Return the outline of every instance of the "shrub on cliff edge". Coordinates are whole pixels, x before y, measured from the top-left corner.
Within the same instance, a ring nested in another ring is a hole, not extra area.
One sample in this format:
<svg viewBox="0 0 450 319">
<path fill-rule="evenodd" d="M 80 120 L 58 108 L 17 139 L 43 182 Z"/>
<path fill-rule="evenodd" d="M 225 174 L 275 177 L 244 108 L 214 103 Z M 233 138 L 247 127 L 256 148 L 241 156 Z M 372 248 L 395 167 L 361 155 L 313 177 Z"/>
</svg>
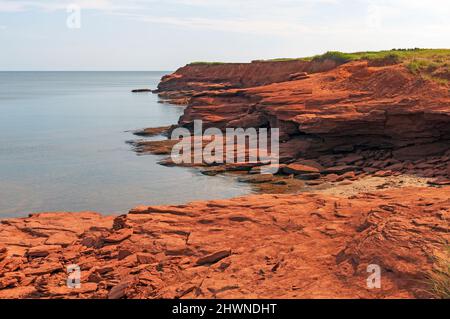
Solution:
<svg viewBox="0 0 450 319">
<path fill-rule="evenodd" d="M 319 62 L 327 60 L 331 60 L 336 62 L 339 64 L 343 64 L 351 61 L 356 59 L 357 58 L 353 55 L 348 53 L 344 53 L 339 51 L 329 51 L 324 54 L 313 57 L 313 61 L 319 61 Z"/>
</svg>

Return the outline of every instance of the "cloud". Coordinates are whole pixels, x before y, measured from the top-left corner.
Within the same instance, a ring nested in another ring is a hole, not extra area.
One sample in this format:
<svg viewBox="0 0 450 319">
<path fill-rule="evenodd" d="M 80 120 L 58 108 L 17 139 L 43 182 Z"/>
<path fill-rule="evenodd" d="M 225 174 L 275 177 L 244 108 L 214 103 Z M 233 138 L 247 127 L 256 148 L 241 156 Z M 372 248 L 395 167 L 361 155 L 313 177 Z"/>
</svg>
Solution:
<svg viewBox="0 0 450 319">
<path fill-rule="evenodd" d="M 145 23 L 165 25 L 187 29 L 198 29 L 251 34 L 293 37 L 307 34 L 311 35 L 338 34 L 336 35 L 368 34 L 372 32 L 384 33 L 388 35 L 401 34 L 423 34 L 431 31 L 442 36 L 450 30 L 448 19 L 450 15 L 450 0 L 430 0 L 425 2 L 421 0 L 263 0 L 34 0 L 0 0 L 0 12 L 12 12 L 34 10 L 45 11 L 66 10 L 68 4 L 78 4 L 82 9 L 90 10 L 126 19 L 131 19 Z"/>
<path fill-rule="evenodd" d="M 19 11 L 24 11 L 34 9 L 41 9 L 47 11 L 64 9 L 71 4 L 76 4 L 85 9 L 104 11 L 121 10 L 140 10 L 151 9 L 152 4 L 160 5 L 176 8 L 181 6 L 188 7 L 220 9 L 226 8 L 231 9 L 251 10 L 265 8 L 269 8 L 273 9 L 280 8 L 296 8 L 307 5 L 318 4 L 329 4 L 336 3 L 341 0 L 245 0 L 151 0 L 33 0 L 0 0 L 0 11 L 8 12 Z"/>
<path fill-rule="evenodd" d="M 0 1 L 0 12 L 14 12 L 21 11 L 24 9 L 22 4 L 17 2 L 4 1 Z"/>
<path fill-rule="evenodd" d="M 69 4 L 78 4 L 82 9 L 98 11 L 107 14 L 149 23 L 195 29 L 202 29 L 242 33 L 282 36 L 315 31 L 302 23 L 301 19 L 309 14 L 312 7 L 318 4 L 337 4 L 340 0 L 233 0 L 101 0 L 41 0 L 37 1 L 25 0 L 0 0 L 0 11 L 20 11 L 35 10 L 48 11 L 65 10 Z M 314 29 L 324 29 L 315 25 Z"/>
<path fill-rule="evenodd" d="M 417 33 L 423 34 L 431 29 L 442 35 L 444 30 L 449 30 L 448 16 L 450 16 L 450 0 L 430 0 L 426 3 L 420 0 L 399 0 L 393 1 L 379 0 L 247 0 L 166 0 L 164 6 L 176 5 L 176 9 L 169 11 L 170 15 L 165 12 L 156 12 L 141 10 L 137 12 L 114 12 L 113 14 L 143 22 L 184 28 L 199 29 L 239 33 L 293 37 L 305 35 L 342 35 L 351 36 L 355 34 L 365 34 L 369 35 L 375 32 L 388 35 L 401 34 L 405 35 Z M 188 12 L 181 11 L 181 5 L 196 8 Z M 144 5 L 145 1 L 139 1 L 134 4 Z M 420 18 L 428 15 L 428 18 Z"/>
<path fill-rule="evenodd" d="M 213 19 L 211 18 L 167 17 L 133 14 L 117 14 L 123 17 L 144 22 L 151 23 L 168 25 L 194 29 L 203 29 L 217 31 L 221 31 L 242 33 L 268 35 L 276 35 L 280 36 L 305 33 L 306 32 L 310 33 L 316 30 L 316 31 L 323 30 L 323 28 L 311 28 L 298 22 L 273 20 L 248 19 L 236 18 L 219 18 Z"/>
<path fill-rule="evenodd" d="M 106 0 L 41 0 L 37 1 L 25 0 L 0 0 L 0 12 L 15 12 L 26 11 L 36 9 L 45 11 L 49 11 L 64 10 L 70 5 L 74 4 L 79 6 L 84 9 L 89 10 L 98 10 L 102 11 L 117 10 L 126 8 L 127 6 L 120 5 L 118 1 Z M 127 1 L 125 0 L 124 3 L 132 3 L 135 1 Z"/>
<path fill-rule="evenodd" d="M 328 28 L 318 25 L 308 26 L 303 20 L 312 13 L 312 8 L 319 5 L 330 5 L 337 4 L 342 0 L 223 0 L 174 0 L 154 1 L 136 0 L 132 3 L 141 9 L 137 12 L 131 12 L 113 11 L 114 15 L 147 23 L 173 26 L 183 28 L 208 30 L 251 34 L 285 36 L 307 33 L 321 32 Z M 163 10 L 147 10 L 153 6 L 149 4 L 161 5 Z"/>
</svg>

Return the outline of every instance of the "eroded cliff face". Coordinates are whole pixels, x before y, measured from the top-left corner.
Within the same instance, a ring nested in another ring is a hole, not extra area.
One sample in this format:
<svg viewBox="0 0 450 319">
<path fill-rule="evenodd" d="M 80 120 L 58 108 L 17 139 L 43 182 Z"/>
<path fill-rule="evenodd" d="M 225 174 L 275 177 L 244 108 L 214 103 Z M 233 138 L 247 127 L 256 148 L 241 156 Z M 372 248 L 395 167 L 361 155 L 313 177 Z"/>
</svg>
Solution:
<svg viewBox="0 0 450 319">
<path fill-rule="evenodd" d="M 170 99 L 173 104 L 187 104 L 189 97 L 201 91 L 210 91 L 237 88 L 243 88 L 252 87 L 287 81 L 298 77 L 303 72 L 313 73 L 333 69 L 338 65 L 335 61 L 328 60 L 321 62 L 311 62 L 299 60 L 291 60 L 293 61 L 272 62 L 233 63 L 217 64 L 190 64 L 179 69 L 174 73 L 163 77 L 156 91 L 162 97 Z"/>
<path fill-rule="evenodd" d="M 312 74 L 302 73 L 312 65 L 308 62 L 293 62 L 285 69 L 283 63 L 274 63 L 267 65 L 267 69 L 259 69 L 261 80 L 247 81 L 240 72 L 242 65 L 205 66 L 188 75 L 190 68 L 182 69 L 168 78 L 175 79 L 163 81 L 160 89 L 164 90 L 166 82 L 170 82 L 172 91 L 179 87 L 182 94 L 189 79 L 201 79 L 199 74 L 203 71 L 203 81 L 214 81 L 215 85 L 224 84 L 221 88 L 204 90 L 205 86 L 191 87 L 196 93 L 190 92 L 187 107 L 178 124 L 185 127 L 192 127 L 194 119 L 202 119 L 204 127 L 217 127 L 223 129 L 230 127 L 271 127 L 280 129 L 282 144 L 280 145 L 282 161 L 293 161 L 301 159 L 316 159 L 326 167 L 359 163 L 360 169 L 373 166 L 374 162 L 384 160 L 387 166 L 401 163 L 410 166 L 413 161 L 435 160 L 442 169 L 436 176 L 447 176 L 448 151 L 450 147 L 450 97 L 448 87 L 414 75 L 401 64 L 373 67 L 363 60 L 338 66 L 326 65 Z M 223 78 L 219 77 L 219 66 L 222 70 L 228 70 Z M 349 157 L 358 160 L 347 162 L 340 159 Z M 270 78 L 270 67 L 275 74 Z M 435 176 L 428 171 L 429 178 Z"/>
<path fill-rule="evenodd" d="M 200 63 L 187 65 L 179 69 L 174 73 L 163 77 L 158 86 L 158 90 L 162 92 L 169 91 L 199 91 L 207 89 L 213 90 L 219 88 L 236 88 L 251 87 L 286 81 L 290 80 L 295 73 L 304 72 L 312 73 L 321 72 L 335 68 L 338 64 L 331 60 L 319 62 L 296 60 L 276 62 L 269 62 L 235 63 L 214 64 Z"/>
</svg>

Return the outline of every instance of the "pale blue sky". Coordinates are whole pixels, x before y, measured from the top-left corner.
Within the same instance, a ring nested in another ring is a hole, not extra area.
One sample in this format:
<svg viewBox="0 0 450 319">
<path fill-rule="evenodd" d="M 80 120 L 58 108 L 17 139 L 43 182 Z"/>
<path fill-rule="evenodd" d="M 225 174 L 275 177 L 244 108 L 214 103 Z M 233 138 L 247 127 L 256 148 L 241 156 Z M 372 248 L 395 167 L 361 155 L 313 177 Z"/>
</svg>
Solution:
<svg viewBox="0 0 450 319">
<path fill-rule="evenodd" d="M 173 70 L 191 61 L 222 61 L 233 62 L 282 57 L 296 57 L 322 53 L 328 50 L 352 51 L 388 49 L 406 47 L 450 48 L 450 0 L 245 0 L 82 0 L 0 0 L 0 70 Z M 81 7 L 81 29 L 71 29 L 67 27 L 67 5 L 74 3 Z"/>
</svg>

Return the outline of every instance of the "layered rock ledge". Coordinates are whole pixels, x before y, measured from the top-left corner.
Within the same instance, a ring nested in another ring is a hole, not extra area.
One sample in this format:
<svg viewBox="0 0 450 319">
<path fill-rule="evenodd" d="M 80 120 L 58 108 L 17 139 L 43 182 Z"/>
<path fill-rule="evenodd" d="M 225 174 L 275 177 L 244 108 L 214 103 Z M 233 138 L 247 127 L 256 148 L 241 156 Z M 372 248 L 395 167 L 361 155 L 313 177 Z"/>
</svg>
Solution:
<svg viewBox="0 0 450 319">
<path fill-rule="evenodd" d="M 348 198 L 315 194 L 289 195 L 259 195 L 226 200 L 198 202 L 177 206 L 136 207 L 127 214 L 113 218 L 91 213 L 47 213 L 32 215 L 26 218 L 2 220 L 0 230 L 0 298 L 291 298 L 404 298 L 429 297 L 426 279 L 433 266 L 433 257 L 450 239 L 450 187 L 442 188 L 412 188 L 360 194 Z M 366 285 L 368 264 L 378 264 L 382 271 L 382 289 L 368 289 Z M 66 267 L 75 264 L 81 268 L 81 287 L 70 289 L 66 285 L 68 275 Z"/>
<path fill-rule="evenodd" d="M 188 88 L 196 93 L 191 93 L 184 113 L 179 122 L 180 126 L 191 127 L 196 119 L 203 120 L 205 128 L 211 126 L 220 128 L 235 127 L 271 127 L 280 129 L 286 158 L 316 158 L 322 155 L 361 152 L 369 150 L 383 150 L 396 160 L 413 160 L 445 153 L 450 147 L 450 97 L 448 87 L 423 78 L 413 74 L 402 65 L 395 65 L 372 67 L 366 61 L 355 61 L 320 72 L 313 73 L 299 79 L 286 72 L 283 77 L 265 76 L 271 68 L 275 74 L 282 71 L 286 62 L 260 67 L 259 74 L 265 81 L 246 82 L 247 75 L 236 74 L 231 90 L 225 83 L 244 67 L 231 65 L 218 66 L 229 78 L 222 79 L 215 77 L 216 71 L 201 73 L 197 70 L 182 69 L 162 80 L 159 90 L 161 95 L 167 92 L 177 92 L 182 95 Z M 305 70 L 307 61 L 300 65 L 290 68 L 290 72 Z M 208 85 L 222 83 L 220 90 L 213 90 Z M 246 68 L 257 67 L 250 64 Z"/>
<path fill-rule="evenodd" d="M 311 185 L 357 180 L 368 176 L 385 177 L 405 174 L 430 179 L 429 183 L 436 185 L 450 185 L 450 101 L 449 86 L 412 73 L 401 63 L 375 63 L 367 61 L 357 61 L 341 64 L 328 60 L 319 62 L 296 60 L 284 62 L 258 62 L 238 64 L 195 64 L 186 66 L 163 78 L 157 89 L 161 97 L 187 106 L 177 125 L 192 129 L 194 120 L 202 120 L 204 129 L 214 127 L 224 130 L 228 128 L 280 128 L 280 170 L 278 176 L 272 179 L 264 178 L 275 186 L 268 186 L 259 179 L 247 178 L 252 183 L 261 184 L 266 192 L 290 192 Z M 138 141 L 134 143 L 137 152 L 164 155 L 170 154 L 174 141 Z M 258 165 L 199 165 L 205 174 L 212 175 L 228 171 L 240 171 L 244 174 L 258 173 Z M 162 165 L 174 165 L 169 158 L 161 161 Z M 301 183 L 281 176 L 292 176 L 306 183 Z"/>
<path fill-rule="evenodd" d="M 0 298 L 346 298 L 401 298 L 436 297 L 429 292 L 429 275 L 435 266 L 435 256 L 444 250 L 450 239 L 450 142 L 450 100 L 448 87 L 413 74 L 401 64 L 371 64 L 366 61 L 356 61 L 340 65 L 332 61 L 312 62 L 298 60 L 285 62 L 256 62 L 248 64 L 189 65 L 162 79 L 158 89 L 161 98 L 187 106 L 178 124 L 191 129 L 195 119 L 202 119 L 205 127 L 265 127 L 281 129 L 281 168 L 278 176 L 258 175 L 258 167 L 240 164 L 210 167 L 202 165 L 205 174 L 211 175 L 228 171 L 238 171 L 247 182 L 272 185 L 260 189 L 265 193 L 281 193 L 287 190 L 296 194 L 264 194 L 227 200 L 197 202 L 176 206 L 138 207 L 121 216 L 102 216 L 93 212 L 73 213 L 42 213 L 23 218 L 2 220 L 0 226 Z M 166 155 L 176 141 L 134 142 L 137 151 Z M 366 282 L 369 264 L 379 265 L 382 271 L 381 289 L 368 289 Z M 66 286 L 68 265 L 78 265 L 81 270 L 81 287 L 72 289 Z M 138 136 L 168 133 L 172 128 L 156 128 L 137 132 Z M 329 189 L 310 189 L 305 193 L 294 193 L 305 187 L 326 183 L 332 183 Z M 169 159 L 162 164 L 172 165 Z"/>
</svg>

